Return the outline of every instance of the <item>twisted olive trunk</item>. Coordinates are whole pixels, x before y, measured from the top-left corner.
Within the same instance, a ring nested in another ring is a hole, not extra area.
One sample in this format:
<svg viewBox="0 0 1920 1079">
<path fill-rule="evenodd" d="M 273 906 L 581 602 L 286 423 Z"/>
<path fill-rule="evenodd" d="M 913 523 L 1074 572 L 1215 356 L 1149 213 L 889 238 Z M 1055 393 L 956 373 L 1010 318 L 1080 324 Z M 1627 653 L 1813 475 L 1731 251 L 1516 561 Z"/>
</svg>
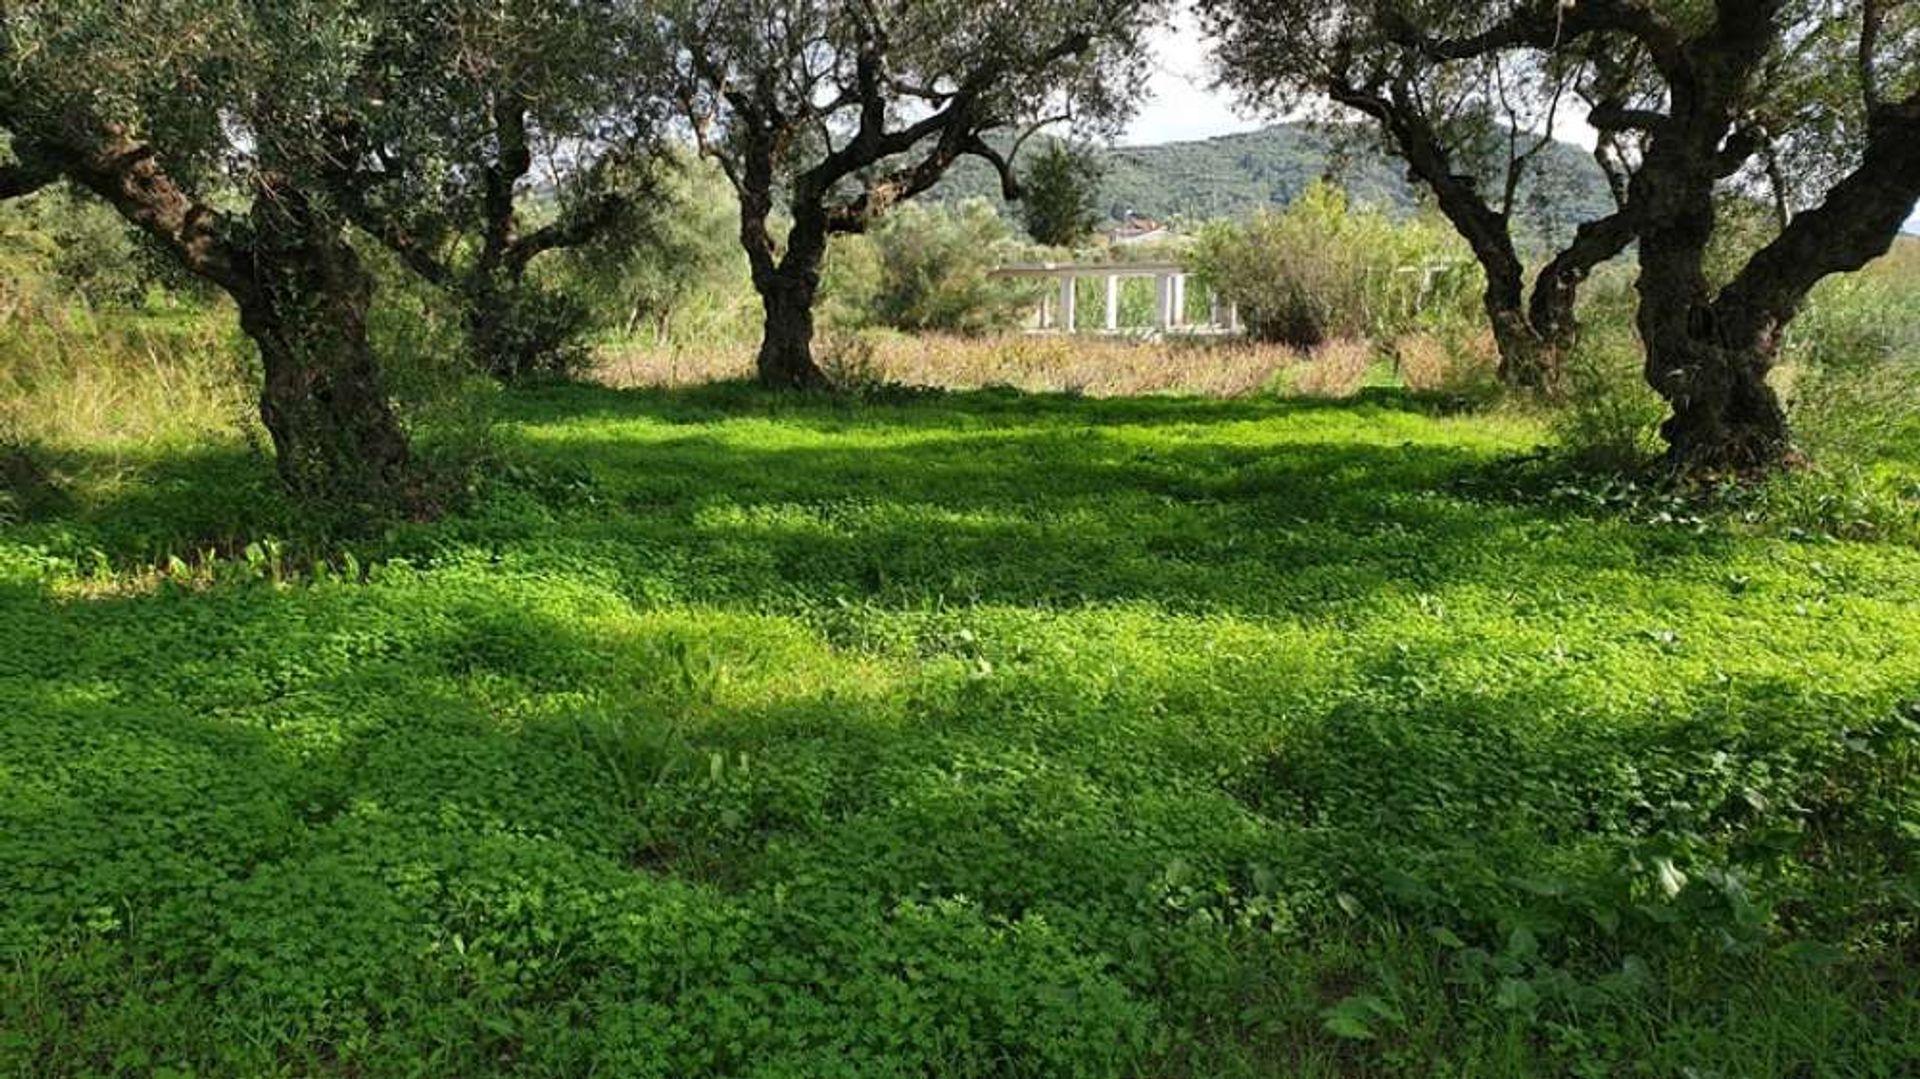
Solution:
<svg viewBox="0 0 1920 1079">
<path fill-rule="evenodd" d="M 768 389 L 812 389 L 825 387 L 829 380 L 813 358 L 814 305 L 819 291 L 821 268 L 827 245 L 827 225 L 824 212 L 814 206 L 796 205 L 796 219 L 788 235 L 785 253 L 775 261 L 765 219 L 771 200 L 764 190 L 748 193 L 742 203 L 759 211 L 743 217 L 742 240 L 751 261 L 753 283 L 761 299 L 764 313 L 763 335 L 756 363 L 759 382 Z"/>
<path fill-rule="evenodd" d="M 756 283 L 764 309 L 763 337 L 757 357 L 758 378 L 763 386 L 782 389 L 805 389 L 823 387 L 828 380 L 813 358 L 811 348 L 814 326 L 813 307 L 817 292 L 817 274 L 787 273 L 782 271 Z"/>
<path fill-rule="evenodd" d="M 373 295 L 373 280 L 340 232 L 310 218 L 296 194 L 283 192 L 274 198 L 262 197 L 251 254 L 251 281 L 235 292 L 242 328 L 259 348 L 264 376 L 259 412 L 275 446 L 277 471 L 288 487 L 302 497 L 363 505 L 393 505 L 407 501 L 408 442 L 392 410 L 367 334 L 367 315 Z"/>
</svg>

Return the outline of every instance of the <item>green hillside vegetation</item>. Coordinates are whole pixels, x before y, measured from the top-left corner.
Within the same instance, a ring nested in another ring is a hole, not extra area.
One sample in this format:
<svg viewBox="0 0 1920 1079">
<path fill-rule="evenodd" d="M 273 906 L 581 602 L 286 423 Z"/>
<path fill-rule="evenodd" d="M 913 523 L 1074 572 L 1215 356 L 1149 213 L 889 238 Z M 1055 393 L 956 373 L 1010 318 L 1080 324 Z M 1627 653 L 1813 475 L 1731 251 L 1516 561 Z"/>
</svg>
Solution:
<svg viewBox="0 0 1920 1079">
<path fill-rule="evenodd" d="M 1405 168 L 1380 151 L 1360 130 L 1285 122 L 1256 131 L 1160 145 L 1105 148 L 1096 152 L 1102 165 L 1101 202 L 1115 220 L 1132 213 L 1157 219 L 1193 221 L 1244 216 L 1260 209 L 1288 205 L 1318 179 L 1334 178 L 1359 203 L 1407 210 L 1420 202 L 1420 192 L 1406 179 Z M 1542 152 L 1538 174 L 1520 193 L 1519 211 L 1535 234 L 1559 237 L 1580 221 L 1606 212 L 1612 205 L 1603 175 L 1582 149 L 1557 142 Z M 954 169 L 936 191 L 947 200 L 998 196 L 998 183 L 989 167 L 971 160 Z"/>
</svg>

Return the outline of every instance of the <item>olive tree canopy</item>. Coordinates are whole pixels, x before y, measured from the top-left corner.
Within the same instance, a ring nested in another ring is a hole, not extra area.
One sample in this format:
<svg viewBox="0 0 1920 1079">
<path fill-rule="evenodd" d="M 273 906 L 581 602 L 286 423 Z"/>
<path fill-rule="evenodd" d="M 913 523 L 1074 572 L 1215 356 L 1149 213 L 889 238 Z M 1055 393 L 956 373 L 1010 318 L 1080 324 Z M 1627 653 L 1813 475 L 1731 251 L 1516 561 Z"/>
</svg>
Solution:
<svg viewBox="0 0 1920 1079">
<path fill-rule="evenodd" d="M 389 502 L 406 494 L 407 442 L 392 413 L 365 331 L 373 282 L 345 237 L 345 219 L 321 182 L 327 133 L 339 120 L 369 107 L 353 93 L 374 35 L 374 19 L 344 0 L 156 0 L 133 5 L 104 0 L 43 0 L 0 5 L 0 121 L 15 160 L 0 167 L 0 196 L 18 195 L 62 178 L 104 200 L 158 242 L 178 263 L 232 296 L 243 328 L 260 349 L 264 375 L 260 414 L 274 441 L 279 472 L 296 493 L 359 502 Z"/>
<path fill-rule="evenodd" d="M 1049 122 L 1070 123 L 1084 131 L 1108 130 L 1126 115 L 1144 85 L 1144 34 L 1164 8 L 1158 0 L 676 0 L 664 9 L 680 107 L 700 144 L 724 169 L 741 202 L 741 239 L 765 310 L 765 332 L 759 355 L 760 378 L 769 386 L 804 387 L 823 381 L 811 357 L 812 309 L 829 235 L 863 231 L 891 205 L 928 190 L 963 156 L 979 157 L 997 169 L 1007 198 L 1020 193 L 1011 158 L 1026 134 Z M 786 236 L 775 238 L 776 200 L 786 203 Z M 1003 153 L 987 136 L 1012 132 L 1011 149 Z"/>
<path fill-rule="evenodd" d="M 1920 5 L 1908 0 L 1555 0 L 1459 5 L 1431 0 L 1379 0 L 1327 6 L 1286 0 L 1206 0 L 1225 39 L 1230 79 L 1253 92 L 1315 92 L 1363 109 L 1366 98 L 1415 100 L 1426 73 L 1516 62 L 1532 66 L 1534 82 L 1570 78 L 1600 136 L 1600 153 L 1613 178 L 1619 212 L 1586 227 L 1572 249 L 1639 241 L 1639 331 L 1647 353 L 1647 380 L 1673 407 L 1663 430 L 1674 466 L 1695 471 L 1744 470 L 1774 466 L 1790 454 L 1786 420 L 1767 378 L 1786 328 L 1816 283 L 1884 254 L 1920 194 Z M 1721 280 L 1709 274 L 1707 258 L 1726 196 L 1769 189 L 1779 207 L 1779 228 Z M 1356 95 L 1337 78 L 1362 54 L 1371 58 Z M 1417 125 L 1430 110 L 1375 110 L 1388 125 Z M 1430 185 L 1447 170 L 1412 162 Z M 1425 139 L 1395 137 L 1408 157 Z"/>
<path fill-rule="evenodd" d="M 371 30 L 367 62 L 357 69 L 355 95 L 365 106 L 344 115 L 334 129 L 328 188 L 353 220 L 390 248 L 406 265 L 457 299 L 479 362 L 498 375 L 511 376 L 559 365 L 585 313 L 579 302 L 528 280 L 528 268 L 544 253 L 583 245 L 627 224 L 649 208 L 663 99 L 659 77 L 663 63 L 646 9 L 596 0 L 387 0 Z"/>
</svg>

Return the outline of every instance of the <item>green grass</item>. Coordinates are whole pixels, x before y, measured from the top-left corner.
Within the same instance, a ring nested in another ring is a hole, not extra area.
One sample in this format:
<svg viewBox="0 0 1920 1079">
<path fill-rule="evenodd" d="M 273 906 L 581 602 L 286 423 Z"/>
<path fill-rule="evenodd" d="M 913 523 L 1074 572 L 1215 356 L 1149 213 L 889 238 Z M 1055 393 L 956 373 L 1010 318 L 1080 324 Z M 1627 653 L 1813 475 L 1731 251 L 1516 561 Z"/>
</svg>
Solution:
<svg viewBox="0 0 1920 1079">
<path fill-rule="evenodd" d="M 1346 402 L 930 395 L 877 404 L 778 400 L 736 387 L 645 393 L 567 387 L 510 396 L 509 470 L 459 515 L 352 541 L 320 542 L 270 492 L 266 467 L 235 444 L 108 451 L 116 475 L 0 532 L 0 1071 L 25 1076 L 720 1076 L 1911 1075 L 1920 1051 L 1920 928 L 1916 928 L 1920 549 L 1593 510 L 1516 490 L 1508 463 L 1543 437 L 1525 420 L 1429 416 L 1390 390 Z M 92 475 L 86 448 L 67 449 L 65 468 Z"/>
</svg>

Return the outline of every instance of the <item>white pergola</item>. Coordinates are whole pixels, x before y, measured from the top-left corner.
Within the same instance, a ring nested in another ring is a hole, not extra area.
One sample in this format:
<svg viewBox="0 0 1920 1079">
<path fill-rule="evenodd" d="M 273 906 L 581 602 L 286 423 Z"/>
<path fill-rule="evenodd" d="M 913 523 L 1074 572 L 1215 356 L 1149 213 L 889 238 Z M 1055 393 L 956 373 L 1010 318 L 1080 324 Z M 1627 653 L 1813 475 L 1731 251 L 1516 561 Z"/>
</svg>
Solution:
<svg viewBox="0 0 1920 1079">
<path fill-rule="evenodd" d="M 1078 331 L 1076 283 L 1083 278 L 1105 279 L 1105 294 L 1103 332 L 1119 333 L 1120 282 L 1128 278 L 1152 278 L 1156 281 L 1155 330 L 1160 333 L 1236 333 L 1240 328 L 1236 306 L 1222 303 L 1217 294 L 1209 293 L 1208 320 L 1203 323 L 1188 323 L 1185 318 L 1188 274 L 1183 265 L 1173 262 L 1078 263 L 1043 263 L 1008 264 L 993 271 L 993 276 L 1009 278 L 1036 278 L 1058 281 L 1057 288 L 1043 294 L 1037 329 L 1071 334 Z"/>
</svg>

